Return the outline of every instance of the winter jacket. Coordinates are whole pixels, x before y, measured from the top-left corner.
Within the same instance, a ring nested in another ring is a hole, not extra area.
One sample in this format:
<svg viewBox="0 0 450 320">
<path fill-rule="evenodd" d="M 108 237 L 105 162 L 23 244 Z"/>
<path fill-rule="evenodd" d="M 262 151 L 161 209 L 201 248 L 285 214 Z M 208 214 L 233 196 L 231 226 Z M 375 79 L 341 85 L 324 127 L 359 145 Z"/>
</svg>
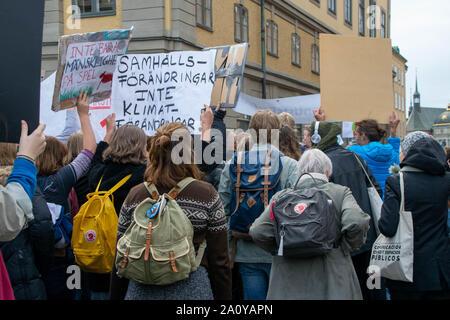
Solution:
<svg viewBox="0 0 450 320">
<path fill-rule="evenodd" d="M 103 158 L 103 153 L 109 145 L 102 140 L 97 146 L 96 152 L 94 156 L 89 174 L 89 186 L 90 192 L 94 192 L 98 185 L 101 179 L 99 191 L 105 191 L 109 190 L 117 184 L 122 179 L 128 175 L 132 174 L 128 181 L 113 193 L 115 210 L 117 215 L 119 216 L 122 205 L 130 190 L 135 186 L 142 183 L 144 179 L 144 175 L 146 168 L 146 164 L 141 164 L 137 165 L 133 164 L 125 164 L 113 162 L 108 159 L 104 161 Z M 90 286 L 92 291 L 99 292 L 106 292 L 109 290 L 110 274 L 98 274 L 90 273 L 89 277 L 91 280 Z"/>
<path fill-rule="evenodd" d="M 367 145 L 354 145 L 348 148 L 349 150 L 354 152 L 361 156 L 366 162 L 379 184 L 384 196 L 385 186 L 385 181 L 390 174 L 389 169 L 393 164 L 399 164 L 399 158 L 400 138 L 396 137 L 388 137 L 388 144 L 382 144 L 378 142 L 371 142 Z"/>
<path fill-rule="evenodd" d="M 350 257 L 349 249 L 355 249 L 364 244 L 369 225 L 370 217 L 359 208 L 349 188 L 328 182 L 326 176 L 322 174 L 312 173 L 315 181 L 309 176 L 302 176 L 298 188 L 302 189 L 316 186 L 325 192 L 332 200 L 338 212 L 338 219 L 340 227 L 336 234 L 336 238 L 341 243 L 339 247 L 333 249 L 325 255 L 308 258 L 287 258 L 277 255 L 277 247 L 274 230 L 274 222 L 271 218 L 270 205 L 259 218 L 255 221 L 250 229 L 250 235 L 256 243 L 273 255 L 273 260 L 267 298 L 269 300 L 302 300 L 306 299 L 321 300 L 362 300 L 362 295 L 358 279 Z M 272 198 L 272 202 L 287 192 L 293 189 L 286 189 L 279 192 Z"/>
<path fill-rule="evenodd" d="M 450 174 L 445 171 L 446 156 L 441 146 L 434 139 L 421 139 L 414 144 L 408 152 L 400 167 L 408 166 L 423 170 L 423 172 L 403 172 L 405 191 L 405 210 L 412 212 L 414 238 L 414 248 L 413 283 L 387 280 L 387 287 L 394 290 L 411 291 L 437 291 L 450 289 L 450 249 L 447 231 L 447 217 L 448 213 L 447 200 L 450 193 Z M 396 234 L 399 222 L 400 192 L 399 175 L 395 174 L 386 180 L 386 194 L 381 213 L 381 217 L 379 221 L 379 228 L 381 233 L 388 237 L 392 237 Z"/>
<path fill-rule="evenodd" d="M 0 243 L 0 247 L 2 251 L 16 300 L 44 300 L 47 298 L 45 286 L 41 275 L 46 275 L 50 269 L 52 263 L 54 251 L 54 244 L 53 225 L 51 215 L 44 198 L 39 188 L 36 188 L 35 194 L 32 200 L 34 219 L 28 224 L 28 228 L 22 230 L 16 238 L 8 242 Z"/>
<path fill-rule="evenodd" d="M 236 251 L 234 262 L 253 263 L 272 263 L 272 256 L 251 241 L 237 238 Z M 282 190 L 294 186 L 298 178 L 297 167 L 297 161 L 294 160 L 284 155 L 274 147 L 269 144 L 265 145 L 261 145 L 255 144 L 251 150 L 266 150 L 270 148 L 277 150 L 282 155 L 281 160 L 283 168 L 279 182 Z M 225 212 L 229 220 L 230 213 L 230 202 L 232 189 L 230 177 L 230 162 L 227 162 L 222 172 L 219 187 L 219 194 L 222 200 Z M 230 231 L 229 234 L 229 241 L 230 239 L 229 247 L 232 251 L 232 242 L 233 238 Z"/>
<path fill-rule="evenodd" d="M 32 206 L 31 200 L 34 194 L 36 186 L 36 177 L 37 169 L 31 161 L 21 158 L 15 160 L 13 169 L 9 176 L 5 187 L 0 184 L 0 241 L 8 241 L 15 238 L 26 224 L 33 219 Z"/>
<path fill-rule="evenodd" d="M 369 231 L 368 231 L 366 243 L 358 250 L 352 252 L 352 255 L 356 255 L 365 252 L 370 251 L 377 237 L 368 194 L 367 187 L 371 186 L 355 156 L 358 156 L 381 198 L 382 194 L 382 191 L 367 164 L 357 155 L 351 151 L 344 148 L 338 145 L 334 145 L 324 150 L 325 154 L 331 159 L 332 165 L 332 174 L 329 181 L 350 188 L 355 199 L 362 211 L 368 214 L 371 218 Z"/>
</svg>

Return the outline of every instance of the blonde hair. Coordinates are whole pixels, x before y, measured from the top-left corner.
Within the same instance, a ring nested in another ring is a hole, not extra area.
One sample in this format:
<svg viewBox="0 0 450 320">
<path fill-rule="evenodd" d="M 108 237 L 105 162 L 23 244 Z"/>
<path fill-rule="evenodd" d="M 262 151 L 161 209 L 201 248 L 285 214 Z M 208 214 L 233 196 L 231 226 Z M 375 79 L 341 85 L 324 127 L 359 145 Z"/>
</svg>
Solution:
<svg viewBox="0 0 450 320">
<path fill-rule="evenodd" d="M 280 113 L 278 116 L 280 122 L 280 126 L 288 126 L 295 130 L 297 129 L 296 126 L 294 117 L 289 113 L 285 112 Z"/>
<path fill-rule="evenodd" d="M 18 144 L 12 143 L 0 143 L 0 166 L 12 166 L 17 156 L 17 152 Z"/>
<path fill-rule="evenodd" d="M 264 110 L 260 110 L 255 113 L 251 118 L 249 124 L 249 129 L 252 129 L 256 131 L 257 143 L 262 144 L 270 143 L 269 142 L 271 138 L 271 134 L 272 130 L 280 130 L 280 121 L 277 115 L 271 110 L 266 109 Z M 265 129 L 267 130 L 267 134 L 265 138 L 265 142 L 260 140 L 264 137 L 260 135 L 260 130 Z"/>
<path fill-rule="evenodd" d="M 69 136 L 69 137 L 66 143 L 68 149 L 68 153 L 66 157 L 66 164 L 68 164 L 73 161 L 74 158 L 76 158 L 83 148 L 83 134 L 81 133 L 74 133 Z"/>
<path fill-rule="evenodd" d="M 103 160 L 109 159 L 113 162 L 126 164 L 129 163 L 138 165 L 146 162 L 147 158 L 144 152 L 147 148 L 147 137 L 143 130 L 133 125 L 125 125 L 118 128 L 114 133 L 109 144 L 109 145 L 103 153 Z"/>
</svg>

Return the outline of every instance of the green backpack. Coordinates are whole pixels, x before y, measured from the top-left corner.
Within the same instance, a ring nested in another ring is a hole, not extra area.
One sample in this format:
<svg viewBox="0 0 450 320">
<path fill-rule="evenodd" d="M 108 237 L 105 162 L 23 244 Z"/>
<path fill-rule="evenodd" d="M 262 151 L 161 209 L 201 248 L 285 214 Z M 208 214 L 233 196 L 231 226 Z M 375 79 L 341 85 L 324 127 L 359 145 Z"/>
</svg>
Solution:
<svg viewBox="0 0 450 320">
<path fill-rule="evenodd" d="M 173 188 L 168 194 L 160 195 L 154 185 L 144 184 L 153 197 L 146 199 L 137 206 L 134 212 L 134 220 L 120 239 L 117 244 L 116 264 L 118 276 L 133 280 L 147 285 L 167 285 L 187 278 L 191 272 L 195 271 L 199 266 L 206 247 L 206 240 L 201 244 L 196 257 L 193 242 L 194 231 L 192 224 L 175 199 L 182 190 L 195 179 L 187 178 L 178 183 L 178 187 Z"/>
</svg>

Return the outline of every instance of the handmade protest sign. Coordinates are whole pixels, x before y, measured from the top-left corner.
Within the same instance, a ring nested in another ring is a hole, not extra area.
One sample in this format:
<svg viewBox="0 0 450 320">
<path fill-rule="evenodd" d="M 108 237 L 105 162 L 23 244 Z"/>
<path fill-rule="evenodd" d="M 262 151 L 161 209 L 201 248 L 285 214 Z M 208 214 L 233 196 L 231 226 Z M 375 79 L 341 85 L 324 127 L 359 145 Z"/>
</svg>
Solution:
<svg viewBox="0 0 450 320">
<path fill-rule="evenodd" d="M 326 119 L 340 121 L 359 121 L 363 119 L 374 119 L 381 123 L 386 123 L 387 117 L 394 109 L 394 98 L 392 72 L 392 44 L 390 39 L 381 39 L 325 34 L 320 34 L 320 72 L 321 106 L 326 112 Z"/>
<path fill-rule="evenodd" d="M 117 56 L 125 54 L 127 51 L 132 29 L 126 30 L 116 30 L 61 36 L 59 43 L 59 49 L 58 66 L 53 97 L 52 110 L 57 111 L 70 108 L 76 106 L 76 99 L 81 90 L 87 90 L 89 95 L 89 103 L 101 101 L 110 98 L 113 74 L 115 69 Z"/>
<path fill-rule="evenodd" d="M 53 136 L 65 143 L 70 135 L 79 131 L 81 127 L 76 109 L 69 109 L 58 112 L 51 110 L 52 96 L 55 84 L 56 72 L 55 72 L 48 77 L 48 78 L 41 82 L 40 99 L 40 108 L 39 121 L 46 124 L 45 135 Z M 106 127 L 105 118 L 111 113 L 111 100 L 110 98 L 103 101 L 91 103 L 90 106 L 90 119 L 97 142 L 101 141 L 104 137 L 106 133 Z"/>
<path fill-rule="evenodd" d="M 18 143 L 21 135 L 21 120 L 25 120 L 28 124 L 29 134 L 36 129 L 39 123 L 39 92 L 41 65 L 42 37 L 44 14 L 44 0 L 31 1 L 25 0 L 17 0 L 13 1 L 0 1 L 0 29 L 3 30 L 2 35 L 0 55 L 1 67 L 0 88 L 0 142 Z"/>
<path fill-rule="evenodd" d="M 151 137 L 159 127 L 169 122 L 180 122 L 186 125 L 192 134 L 200 134 L 200 113 L 205 104 L 209 104 L 212 90 L 215 79 L 214 67 L 215 51 L 182 51 L 168 53 L 150 54 L 124 55 L 118 58 L 116 69 L 114 73 L 112 93 L 111 97 L 112 103 L 112 111 L 116 113 L 116 123 L 118 127 L 127 124 L 133 124 L 144 130 Z"/>
<path fill-rule="evenodd" d="M 210 106 L 215 107 L 234 108 L 239 98 L 239 95 L 242 84 L 248 47 L 248 42 L 236 45 L 208 48 L 204 49 L 205 51 L 210 50 L 216 51 L 215 66 L 215 75 L 216 79 L 211 96 Z"/>
</svg>

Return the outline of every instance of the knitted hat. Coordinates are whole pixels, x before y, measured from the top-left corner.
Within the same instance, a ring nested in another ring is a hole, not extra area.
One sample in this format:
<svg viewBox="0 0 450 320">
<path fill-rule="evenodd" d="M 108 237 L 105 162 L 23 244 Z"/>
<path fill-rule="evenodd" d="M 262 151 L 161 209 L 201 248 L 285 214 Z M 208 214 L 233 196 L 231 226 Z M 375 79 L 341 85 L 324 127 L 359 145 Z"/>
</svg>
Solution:
<svg viewBox="0 0 450 320">
<path fill-rule="evenodd" d="M 322 151 L 326 150 L 327 148 L 338 144 L 338 140 L 337 135 L 341 134 L 342 130 L 340 126 L 335 123 L 327 122 L 320 122 L 319 125 L 318 133 L 321 137 L 320 142 L 316 145 L 313 144 L 313 147 L 321 150 Z M 314 121 L 311 126 L 311 137 L 314 133 L 315 125 L 316 122 Z"/>
<path fill-rule="evenodd" d="M 413 145 L 419 140 L 426 138 L 430 138 L 430 135 L 421 131 L 416 131 L 409 134 L 402 140 L 401 145 L 401 149 L 404 156 L 406 156 L 406 155 Z"/>
</svg>

